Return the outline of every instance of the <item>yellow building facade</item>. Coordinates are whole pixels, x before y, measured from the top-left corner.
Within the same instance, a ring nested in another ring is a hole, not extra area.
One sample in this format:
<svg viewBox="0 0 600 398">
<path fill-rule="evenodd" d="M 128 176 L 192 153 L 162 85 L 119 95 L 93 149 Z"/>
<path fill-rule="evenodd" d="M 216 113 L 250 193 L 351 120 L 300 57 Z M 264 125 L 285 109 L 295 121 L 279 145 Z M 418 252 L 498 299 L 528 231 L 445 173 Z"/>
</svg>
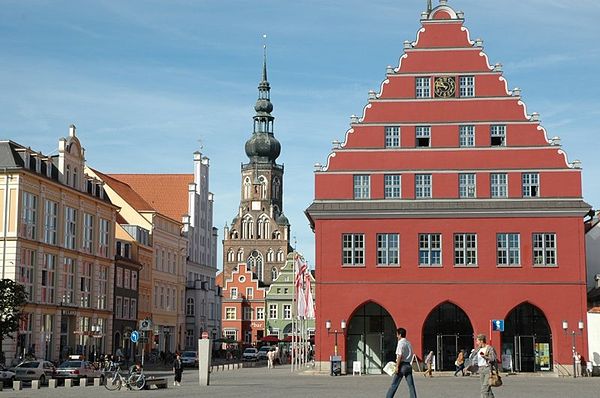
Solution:
<svg viewBox="0 0 600 398">
<path fill-rule="evenodd" d="M 112 350 L 111 338 L 106 338 L 112 327 L 112 312 L 115 221 L 118 207 L 112 204 L 106 195 L 101 181 L 85 173 L 85 151 L 76 135 L 75 126 L 70 126 L 68 137 L 59 139 L 58 155 L 48 156 L 11 141 L 0 141 L 0 254 L 3 278 L 13 279 L 24 286 L 29 296 L 28 303 L 24 309 L 25 315 L 15 339 L 5 339 L 3 346 L 7 364 L 17 362 L 19 357 L 29 354 L 41 358 L 58 361 L 70 354 L 91 355 Z"/>
</svg>

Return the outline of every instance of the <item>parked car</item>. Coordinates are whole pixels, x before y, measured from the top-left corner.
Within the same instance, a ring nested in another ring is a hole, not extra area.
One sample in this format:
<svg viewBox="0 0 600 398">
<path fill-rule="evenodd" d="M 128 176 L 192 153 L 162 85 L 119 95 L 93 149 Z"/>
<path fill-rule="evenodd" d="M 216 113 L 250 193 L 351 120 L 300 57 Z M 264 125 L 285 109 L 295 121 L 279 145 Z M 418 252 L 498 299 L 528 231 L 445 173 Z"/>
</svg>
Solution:
<svg viewBox="0 0 600 398">
<path fill-rule="evenodd" d="M 51 362 L 43 360 L 29 360 L 21 363 L 14 368 L 15 380 L 20 381 L 24 381 L 39 380 L 41 384 L 45 384 L 49 379 L 55 376 L 56 372 L 55 366 Z"/>
<path fill-rule="evenodd" d="M 242 355 L 242 360 L 252 361 L 256 361 L 257 360 L 258 350 L 255 348 L 250 347 L 245 349 Z"/>
<path fill-rule="evenodd" d="M 71 359 L 61 363 L 59 367 L 56 370 L 55 378 L 63 380 L 66 379 L 80 379 L 85 377 L 90 378 L 100 378 L 102 384 L 104 376 L 100 370 L 95 368 L 90 362 L 83 360 L 79 360 Z"/>
<path fill-rule="evenodd" d="M 15 373 L 7 369 L 3 366 L 0 363 L 0 381 L 1 381 L 6 385 L 12 385 L 12 383 L 15 379 Z"/>
<path fill-rule="evenodd" d="M 185 351 L 181 354 L 181 358 L 182 366 L 184 367 L 189 366 L 194 367 L 198 366 L 198 357 L 196 352 L 194 351 Z"/>
<path fill-rule="evenodd" d="M 257 359 L 260 360 L 266 360 L 268 352 L 277 350 L 275 346 L 263 346 L 258 350 Z"/>
</svg>

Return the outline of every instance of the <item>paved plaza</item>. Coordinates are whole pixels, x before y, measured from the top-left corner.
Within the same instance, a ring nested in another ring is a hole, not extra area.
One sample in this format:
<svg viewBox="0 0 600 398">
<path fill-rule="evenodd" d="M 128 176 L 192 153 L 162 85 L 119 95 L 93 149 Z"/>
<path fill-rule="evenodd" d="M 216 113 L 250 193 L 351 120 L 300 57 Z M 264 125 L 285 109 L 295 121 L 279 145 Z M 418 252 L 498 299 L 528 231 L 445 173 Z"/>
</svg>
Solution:
<svg viewBox="0 0 600 398">
<path fill-rule="evenodd" d="M 197 374 L 190 370 L 185 370 L 182 386 L 173 387 L 171 375 L 168 390 L 130 391 L 111 392 L 102 387 L 98 388 L 88 387 L 82 389 L 75 387 L 68 389 L 61 387 L 54 389 L 44 388 L 37 390 L 8 391 L 0 392 L 0 398 L 23 398 L 118 397 L 201 397 L 205 396 L 216 397 L 297 398 L 304 397 L 332 398 L 347 397 L 384 397 L 391 379 L 388 375 L 350 376 L 333 377 L 326 375 L 302 374 L 291 373 L 289 367 L 279 367 L 273 370 L 262 368 L 250 368 L 212 373 L 210 386 L 201 387 L 194 383 L 194 375 L 197 382 Z M 505 385 L 494 390 L 497 398 L 600 398 L 600 378 L 566 378 L 531 376 L 504 376 Z M 454 377 L 447 375 L 426 379 L 420 375 L 416 375 L 417 392 L 420 398 L 479 398 L 478 377 Z M 395 397 L 401 398 L 409 397 L 403 381 Z M 156 375 L 167 374 L 163 372 L 150 372 Z"/>
</svg>

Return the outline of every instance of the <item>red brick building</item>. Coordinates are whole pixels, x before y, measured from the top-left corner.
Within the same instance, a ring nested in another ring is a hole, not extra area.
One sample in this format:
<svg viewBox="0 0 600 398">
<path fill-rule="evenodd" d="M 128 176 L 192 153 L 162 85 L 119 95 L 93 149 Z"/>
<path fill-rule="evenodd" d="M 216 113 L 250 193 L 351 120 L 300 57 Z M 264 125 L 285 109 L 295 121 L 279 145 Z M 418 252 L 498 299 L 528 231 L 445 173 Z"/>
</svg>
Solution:
<svg viewBox="0 0 600 398">
<path fill-rule="evenodd" d="M 222 293 L 222 307 L 223 311 L 222 324 L 223 336 L 242 343 L 245 345 L 254 345 L 265 336 L 265 289 L 263 284 L 256 278 L 254 273 L 244 263 L 240 263 L 237 267 L 232 270 L 230 279 L 224 279 L 224 287 Z"/>
<path fill-rule="evenodd" d="M 440 5 L 423 13 L 416 40 L 405 44 L 398 68 L 389 67 L 379 95 L 371 91 L 362 118 L 354 117 L 344 143 L 332 150 L 327 165 L 315 172 L 315 199 L 306 212 L 316 234 L 317 310 L 316 358 L 325 369 L 334 347 L 334 336 L 323 327 L 328 320 L 334 330 L 345 320 L 347 327 L 337 342 L 346 367 L 358 359 L 366 373 L 379 373 L 386 361 L 394 359 L 395 327 L 404 326 L 419 358 L 433 349 L 438 369 L 453 370 L 457 351 L 472 349 L 474 334 L 485 333 L 502 356 L 504 367 L 523 372 L 564 370 L 572 363 L 572 340 L 579 352 L 587 352 L 585 250 L 582 218 L 590 208 L 582 199 L 580 162 L 569 163 L 557 137 L 549 139 L 536 113 L 528 114 L 519 89 L 509 90 L 500 65 L 490 66 L 480 40 L 471 40 L 461 14 L 440 0 Z M 504 332 L 492 331 L 492 320 L 504 321 Z"/>
</svg>

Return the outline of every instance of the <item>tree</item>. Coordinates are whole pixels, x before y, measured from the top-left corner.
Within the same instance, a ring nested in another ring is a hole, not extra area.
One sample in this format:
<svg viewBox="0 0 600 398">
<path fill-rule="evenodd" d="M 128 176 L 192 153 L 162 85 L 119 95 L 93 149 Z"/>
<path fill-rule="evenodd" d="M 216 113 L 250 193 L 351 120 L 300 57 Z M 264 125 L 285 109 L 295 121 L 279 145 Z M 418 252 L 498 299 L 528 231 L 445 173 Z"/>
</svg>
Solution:
<svg viewBox="0 0 600 398">
<path fill-rule="evenodd" d="M 23 308 L 27 301 L 27 293 L 24 286 L 10 279 L 1 279 L 0 282 L 0 362 L 4 363 L 4 354 L 2 346 L 5 337 L 14 338 L 12 334 L 18 330 L 20 321 L 23 315 Z"/>
</svg>

